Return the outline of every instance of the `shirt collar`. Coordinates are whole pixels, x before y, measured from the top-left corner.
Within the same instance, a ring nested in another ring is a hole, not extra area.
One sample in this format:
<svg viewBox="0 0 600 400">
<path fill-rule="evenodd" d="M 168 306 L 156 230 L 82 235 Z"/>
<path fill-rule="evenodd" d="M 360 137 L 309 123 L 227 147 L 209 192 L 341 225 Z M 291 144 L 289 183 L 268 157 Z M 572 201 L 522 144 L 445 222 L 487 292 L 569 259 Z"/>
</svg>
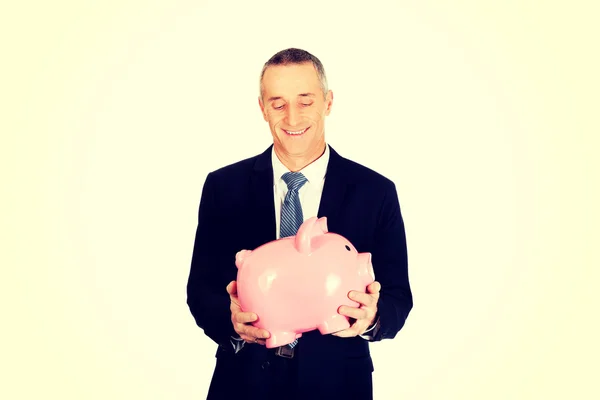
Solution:
<svg viewBox="0 0 600 400">
<path fill-rule="evenodd" d="M 325 176 L 330 154 L 329 145 L 326 144 L 324 153 L 320 157 L 300 171 L 307 179 L 309 183 L 319 183 Z M 285 172 L 290 172 L 288 168 L 283 165 L 276 154 L 273 146 L 272 153 L 272 162 L 274 177 L 274 181 L 275 185 L 282 181 L 281 177 Z"/>
</svg>

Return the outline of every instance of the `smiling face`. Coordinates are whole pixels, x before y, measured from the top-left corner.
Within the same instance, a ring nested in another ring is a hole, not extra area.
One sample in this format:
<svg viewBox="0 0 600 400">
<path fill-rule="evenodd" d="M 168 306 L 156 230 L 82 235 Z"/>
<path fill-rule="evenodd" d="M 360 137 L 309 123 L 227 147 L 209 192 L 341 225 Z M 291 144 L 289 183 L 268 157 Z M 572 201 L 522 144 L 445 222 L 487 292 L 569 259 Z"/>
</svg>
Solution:
<svg viewBox="0 0 600 400">
<path fill-rule="evenodd" d="M 273 138 L 275 152 L 284 165 L 293 171 L 299 170 L 321 156 L 325 149 L 324 127 L 325 117 L 329 115 L 332 105 L 333 95 L 330 91 L 324 96 L 316 69 L 310 61 L 300 64 L 276 65 L 267 67 L 262 80 L 262 95 L 259 99 L 259 103 L 264 119 L 268 122 Z"/>
</svg>

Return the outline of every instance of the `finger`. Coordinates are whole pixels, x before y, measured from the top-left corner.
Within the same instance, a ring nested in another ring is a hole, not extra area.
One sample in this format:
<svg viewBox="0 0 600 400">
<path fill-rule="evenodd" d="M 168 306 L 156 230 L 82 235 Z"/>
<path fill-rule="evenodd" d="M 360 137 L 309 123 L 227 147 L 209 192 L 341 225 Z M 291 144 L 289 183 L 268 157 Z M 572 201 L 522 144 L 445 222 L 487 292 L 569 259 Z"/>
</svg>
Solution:
<svg viewBox="0 0 600 400">
<path fill-rule="evenodd" d="M 381 289 L 381 285 L 379 282 L 375 281 L 374 282 L 370 284 L 367 288 L 368 292 L 372 294 L 379 294 L 379 293 Z"/>
<path fill-rule="evenodd" d="M 260 341 L 264 341 L 264 339 L 260 339 L 253 336 L 248 335 L 240 334 L 240 337 L 247 343 L 259 343 Z"/>
<path fill-rule="evenodd" d="M 365 306 L 370 307 L 377 303 L 378 299 L 378 294 L 369 294 L 361 292 L 355 291 L 350 291 L 348 295 L 349 299 L 350 299 L 359 303 Z"/>
<path fill-rule="evenodd" d="M 343 338 L 352 337 L 353 337 L 357 336 L 360 328 L 360 323 L 358 322 L 356 323 L 350 327 L 341 331 L 336 332 L 331 335 L 339 337 Z"/>
<path fill-rule="evenodd" d="M 269 338 L 269 332 L 268 332 L 264 330 L 255 328 L 253 329 L 246 329 L 247 327 L 248 326 L 240 328 L 242 333 L 238 333 L 240 336 L 248 339 L 252 341 L 261 340 L 265 341 L 264 340 Z"/>
<path fill-rule="evenodd" d="M 245 337 L 244 339 L 246 343 L 253 344 L 265 345 L 266 343 L 267 342 L 263 339 L 261 339 L 250 337 Z"/>
<path fill-rule="evenodd" d="M 250 333 L 237 333 L 241 336 L 240 337 L 249 342 L 259 342 L 266 343 L 266 339 L 269 337 L 268 332 L 264 332 L 264 336 L 260 333 L 258 333 L 263 331 L 250 331 Z"/>
<path fill-rule="evenodd" d="M 246 342 L 251 343 L 256 339 L 254 337 L 246 335 L 246 334 L 239 332 L 237 332 L 241 339 L 242 339 Z"/>
<path fill-rule="evenodd" d="M 237 284 L 235 280 L 229 283 L 226 288 L 227 293 L 231 296 L 236 296 L 237 294 Z"/>
<path fill-rule="evenodd" d="M 230 303 L 231 320 L 235 323 L 239 321 L 236 320 L 236 316 L 241 313 L 244 313 L 244 310 L 242 309 L 240 303 L 232 299 Z"/>
<path fill-rule="evenodd" d="M 243 324 L 249 323 L 253 322 L 257 320 L 257 315 L 251 312 L 246 312 L 240 311 L 235 313 L 233 317 L 235 322 Z"/>
<path fill-rule="evenodd" d="M 230 309 L 232 316 L 240 312 L 243 312 L 239 303 L 234 300 L 231 300 L 230 305 Z"/>
<path fill-rule="evenodd" d="M 342 338 L 352 337 L 357 336 L 354 330 L 350 328 L 331 334 L 334 336 L 336 336 Z"/>
<path fill-rule="evenodd" d="M 331 335 L 344 338 L 349 337 L 354 337 L 359 335 L 363 333 L 367 328 L 367 324 L 366 320 L 358 320 L 348 328 L 337 332 Z"/>
<path fill-rule="evenodd" d="M 238 325 L 236 331 L 241 335 L 245 335 L 249 337 L 254 338 L 264 339 L 269 338 L 270 334 L 267 330 L 259 328 L 249 325 Z"/>
<path fill-rule="evenodd" d="M 338 313 L 345 316 L 356 319 L 357 320 L 367 319 L 369 315 L 369 311 L 368 310 L 364 308 L 360 308 L 345 306 L 340 306 L 338 310 Z"/>
</svg>

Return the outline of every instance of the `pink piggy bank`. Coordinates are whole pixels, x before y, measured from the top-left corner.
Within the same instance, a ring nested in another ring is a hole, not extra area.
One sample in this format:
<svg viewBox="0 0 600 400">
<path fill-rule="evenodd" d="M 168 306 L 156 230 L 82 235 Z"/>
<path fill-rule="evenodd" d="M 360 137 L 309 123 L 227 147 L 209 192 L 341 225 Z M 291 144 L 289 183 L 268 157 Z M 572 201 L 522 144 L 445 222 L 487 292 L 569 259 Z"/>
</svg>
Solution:
<svg viewBox="0 0 600 400">
<path fill-rule="evenodd" d="M 235 262 L 238 269 L 237 280 L 237 291 L 242 310 L 254 312 L 259 317 L 252 325 L 269 331 L 271 335 L 266 341 L 266 347 L 271 348 L 286 345 L 301 337 L 302 333 L 316 329 L 322 334 L 332 333 L 348 328 L 350 324 L 348 318 L 338 313 L 338 308 L 342 305 L 358 307 L 360 304 L 347 298 L 350 290 L 366 292 L 366 287 L 375 280 L 370 253 L 359 253 L 350 242 L 340 235 L 328 231 L 326 218 L 313 217 L 303 223 L 295 236 L 283 238 L 267 243 L 253 250 L 242 250 L 237 253 Z"/>
</svg>

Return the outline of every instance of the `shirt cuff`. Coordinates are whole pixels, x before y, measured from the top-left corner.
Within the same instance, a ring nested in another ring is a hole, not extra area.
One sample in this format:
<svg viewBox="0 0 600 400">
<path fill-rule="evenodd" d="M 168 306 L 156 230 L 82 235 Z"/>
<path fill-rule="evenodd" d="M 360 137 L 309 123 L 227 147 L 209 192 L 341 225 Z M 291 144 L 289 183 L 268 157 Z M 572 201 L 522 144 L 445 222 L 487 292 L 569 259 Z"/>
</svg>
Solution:
<svg viewBox="0 0 600 400">
<path fill-rule="evenodd" d="M 377 317 L 375 323 L 362 334 L 359 336 L 366 340 L 373 340 L 374 335 L 369 335 L 368 333 L 373 331 L 377 328 L 378 328 L 380 321 L 380 317 Z"/>
<path fill-rule="evenodd" d="M 231 343 L 234 349 L 234 352 L 237 354 L 244 346 L 245 342 L 241 337 L 237 337 L 237 338 L 232 336 L 231 339 Z"/>
</svg>

